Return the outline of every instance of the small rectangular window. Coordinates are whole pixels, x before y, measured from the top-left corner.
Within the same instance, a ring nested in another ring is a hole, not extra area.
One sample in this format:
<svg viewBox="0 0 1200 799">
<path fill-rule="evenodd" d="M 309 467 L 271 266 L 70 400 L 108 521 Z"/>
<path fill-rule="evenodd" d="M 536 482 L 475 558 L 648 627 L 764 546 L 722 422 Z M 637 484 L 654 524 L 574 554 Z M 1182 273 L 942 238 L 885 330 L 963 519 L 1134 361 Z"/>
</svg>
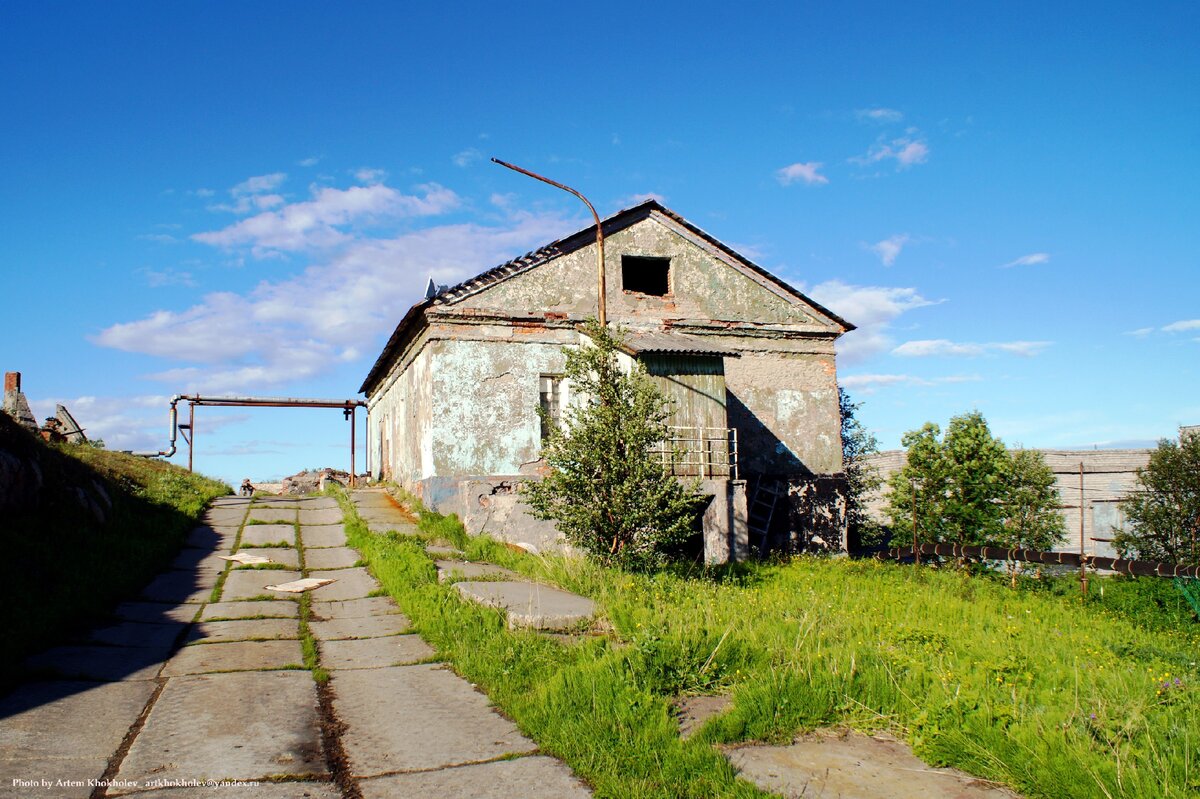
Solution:
<svg viewBox="0 0 1200 799">
<path fill-rule="evenodd" d="M 543 412 L 540 416 L 541 432 L 541 438 L 544 442 L 549 436 L 551 427 L 556 427 L 561 421 L 561 416 L 563 401 L 563 377 L 559 375 L 541 375 L 539 379 L 539 405 Z"/>
<path fill-rule="evenodd" d="M 666 296 L 670 290 L 670 257 L 661 257 L 622 255 L 622 285 L 624 290 L 652 296 Z"/>
</svg>

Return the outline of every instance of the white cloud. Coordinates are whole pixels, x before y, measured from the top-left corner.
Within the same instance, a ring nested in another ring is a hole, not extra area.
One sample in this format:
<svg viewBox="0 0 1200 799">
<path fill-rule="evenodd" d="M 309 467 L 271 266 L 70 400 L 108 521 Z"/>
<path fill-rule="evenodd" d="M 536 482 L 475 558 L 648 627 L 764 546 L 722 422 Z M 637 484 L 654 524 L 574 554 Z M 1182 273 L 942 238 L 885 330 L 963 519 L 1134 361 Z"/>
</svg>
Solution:
<svg viewBox="0 0 1200 799">
<path fill-rule="evenodd" d="M 248 246 L 255 257 L 264 258 L 282 253 L 334 247 L 352 241 L 355 236 L 346 228 L 380 219 L 427 216 L 440 214 L 457 207 L 461 201 L 454 192 L 437 184 L 427 184 L 417 187 L 424 196 L 406 195 L 381 184 L 340 189 L 329 187 L 313 187 L 311 200 L 289 204 L 276 211 L 267 211 L 243 220 L 221 230 L 195 234 L 191 237 L 198 242 L 226 248 Z"/>
<path fill-rule="evenodd" d="M 320 161 L 320 157 L 313 156 L 300 160 L 302 161 L 297 162 L 297 165 L 303 167 L 311 167 L 316 165 Z"/>
<path fill-rule="evenodd" d="M 209 210 L 243 214 L 255 211 L 261 211 L 280 206 L 286 202 L 281 195 L 272 192 L 286 180 L 286 173 L 271 173 L 271 174 L 252 177 L 232 187 L 228 192 L 234 200 L 234 204 L 217 204 L 209 206 Z"/>
<path fill-rule="evenodd" d="M 231 195 L 235 197 L 258 194 L 272 191 L 280 186 L 286 179 L 286 173 L 273 173 L 265 175 L 251 177 L 230 189 Z"/>
<path fill-rule="evenodd" d="M 53 415 L 56 404 L 63 404 L 77 420 L 90 440 L 103 439 L 107 449 L 158 452 L 167 445 L 167 427 L 169 395 L 147 395 L 120 397 L 103 397 L 87 396 L 72 398 L 57 397 L 30 401 L 37 417 L 44 418 Z"/>
<path fill-rule="evenodd" d="M 910 236 L 906 234 L 897 234 L 871 245 L 863 245 L 877 255 L 884 266 L 892 266 L 903 248 L 910 240 Z"/>
<path fill-rule="evenodd" d="M 835 279 L 818 284 L 805 292 L 815 300 L 855 325 L 857 329 L 838 339 L 838 353 L 843 363 L 861 362 L 890 348 L 893 344 L 887 331 L 892 322 L 905 312 L 935 303 L 922 297 L 916 289 L 911 288 L 851 285 Z"/>
<path fill-rule="evenodd" d="M 878 107 L 877 108 L 859 109 L 855 113 L 859 120 L 880 123 L 895 123 L 900 122 L 903 118 L 902 112 L 894 109 Z"/>
<path fill-rule="evenodd" d="M 953 384 L 969 382 L 979 382 L 982 378 L 978 375 L 953 375 L 931 378 L 925 378 L 904 374 L 864 374 L 839 377 L 839 384 L 848 390 L 852 389 L 861 394 L 867 395 L 876 393 L 879 389 L 894 386 L 911 386 L 928 387 L 945 384 Z"/>
<path fill-rule="evenodd" d="M 945 339 L 910 340 L 892 350 L 893 355 L 908 357 L 979 357 L 990 353 L 1001 352 L 1027 357 L 1031 357 L 1038 354 L 1052 343 L 1044 341 L 1023 341 L 988 343 L 955 342 Z"/>
<path fill-rule="evenodd" d="M 153 234 L 141 234 L 136 237 L 139 240 L 149 241 L 157 243 L 169 244 L 178 242 L 177 238 L 169 234 L 151 233 Z"/>
<path fill-rule="evenodd" d="M 1156 330 L 1154 327 L 1146 327 L 1126 332 L 1125 334 L 1139 338 L 1144 338 Z"/>
<path fill-rule="evenodd" d="M 381 169 L 369 168 L 364 167 L 357 170 L 353 173 L 356 180 L 362 183 L 373 184 L 379 183 L 386 177 L 387 173 Z"/>
<path fill-rule="evenodd" d="M 1028 266 L 1046 263 L 1050 260 L 1050 254 L 1038 252 L 1025 255 L 1002 265 L 998 268 L 1010 268 L 1016 266 Z"/>
<path fill-rule="evenodd" d="M 822 162 L 811 162 L 795 163 L 780 169 L 776 172 L 776 178 L 781 184 L 787 186 L 799 181 L 809 185 L 823 185 L 829 182 L 828 178 L 820 174 L 818 170 L 823 166 Z"/>
<path fill-rule="evenodd" d="M 638 205 L 647 201 L 652 200 L 664 205 L 666 204 L 666 199 L 664 195 L 653 192 L 646 192 L 644 193 L 636 193 L 618 200 L 619 207 L 623 209 Z"/>
<path fill-rule="evenodd" d="M 159 270 L 146 268 L 139 271 L 145 276 L 148 287 L 155 288 L 176 285 L 187 287 L 196 287 L 196 282 L 192 274 L 186 271 L 178 271 L 169 269 Z"/>
<path fill-rule="evenodd" d="M 916 164 L 923 163 L 928 160 L 930 149 L 927 143 L 915 130 L 910 130 L 909 134 L 889 141 L 881 140 L 871 147 L 865 155 L 851 158 L 850 162 L 867 165 L 890 159 L 896 160 L 897 169 L 904 169 Z"/>
<path fill-rule="evenodd" d="M 431 276 L 438 283 L 453 284 L 544 242 L 558 238 L 583 223 L 553 214 L 513 213 L 501 225 L 444 224 L 389 237 L 373 237 L 354 229 L 340 234 L 346 240 L 333 251 L 314 246 L 316 258 L 303 271 L 283 280 L 263 282 L 247 293 L 215 292 L 185 311 L 160 310 L 140 319 L 111 325 L 93 337 L 97 345 L 164 358 L 165 367 L 149 377 L 167 383 L 172 391 L 201 392 L 248 391 L 256 392 L 324 374 L 340 363 L 356 360 L 390 332 L 409 306 L 422 296 L 425 281 Z M 236 224 L 228 237 L 211 236 L 197 239 L 221 247 L 231 243 L 266 247 L 275 231 L 249 233 Z M 396 197 L 382 195 L 383 208 L 413 209 Z M 301 240 L 312 243 L 312 226 L 294 234 Z M 363 200 L 361 207 L 375 209 L 374 201 Z M 317 210 L 309 209 L 306 218 L 322 216 Z M 354 210 L 361 206 L 343 198 Z M 280 232 L 285 244 L 294 243 Z"/>
<path fill-rule="evenodd" d="M 452 161 L 455 165 L 461 168 L 465 168 L 481 160 L 483 156 L 481 152 L 477 149 L 472 147 L 459 152 L 453 156 Z"/>
<path fill-rule="evenodd" d="M 1200 319 L 1193 319 L 1191 320 L 1182 320 L 1167 325 L 1162 328 L 1162 332 L 1174 333 L 1195 330 L 1200 330 Z"/>
</svg>

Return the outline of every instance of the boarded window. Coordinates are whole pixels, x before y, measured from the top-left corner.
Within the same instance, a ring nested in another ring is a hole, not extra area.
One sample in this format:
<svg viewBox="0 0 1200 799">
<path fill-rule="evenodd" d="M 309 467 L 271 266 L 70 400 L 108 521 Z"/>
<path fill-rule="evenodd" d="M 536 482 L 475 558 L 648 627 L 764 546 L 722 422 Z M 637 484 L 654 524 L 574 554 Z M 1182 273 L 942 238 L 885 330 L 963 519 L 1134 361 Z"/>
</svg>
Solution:
<svg viewBox="0 0 1200 799">
<path fill-rule="evenodd" d="M 622 255 L 622 285 L 624 290 L 653 296 L 666 296 L 670 289 L 670 258 L 642 256 Z"/>
<path fill-rule="evenodd" d="M 564 382 L 562 375 L 541 375 L 539 379 L 539 404 L 543 412 L 540 416 L 541 432 L 541 440 L 547 440 L 551 427 L 556 427 L 561 421 L 561 415 L 563 403 Z"/>
</svg>

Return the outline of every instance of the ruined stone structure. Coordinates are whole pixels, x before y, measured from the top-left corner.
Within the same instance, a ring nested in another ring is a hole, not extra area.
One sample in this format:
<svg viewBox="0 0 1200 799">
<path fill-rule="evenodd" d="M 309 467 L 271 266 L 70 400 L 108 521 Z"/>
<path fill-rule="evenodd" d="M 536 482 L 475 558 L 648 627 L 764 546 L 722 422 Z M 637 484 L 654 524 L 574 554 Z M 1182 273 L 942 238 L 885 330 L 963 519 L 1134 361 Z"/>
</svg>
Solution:
<svg viewBox="0 0 1200 799">
<path fill-rule="evenodd" d="M 22 426 L 32 431 L 38 430 L 38 425 L 26 398 L 21 389 L 21 372 L 5 372 L 3 410 Z"/>
<path fill-rule="evenodd" d="M 688 451 L 686 475 L 699 476 L 714 499 L 705 516 L 705 556 L 712 562 L 746 555 L 757 487 L 778 480 L 786 504 L 787 484 L 828 483 L 842 471 L 834 340 L 853 326 L 658 203 L 649 201 L 604 220 L 608 322 L 628 329 L 628 354 L 639 359 L 674 404 L 675 445 Z M 542 547 L 559 545 L 553 526 L 529 518 L 515 493 L 519 481 L 537 476 L 542 434 L 538 406 L 555 415 L 570 399 L 570 387 L 563 383 L 564 347 L 580 344 L 579 323 L 597 312 L 595 228 L 590 227 L 452 287 L 435 287 L 403 317 L 360 389 L 368 398 L 369 460 L 372 476 L 396 480 L 439 511 L 461 513 L 469 529 Z M 797 513 L 782 507 L 772 514 L 777 526 L 807 515 L 837 518 L 826 510 Z M 793 490 L 810 506 L 815 492 Z"/>
</svg>

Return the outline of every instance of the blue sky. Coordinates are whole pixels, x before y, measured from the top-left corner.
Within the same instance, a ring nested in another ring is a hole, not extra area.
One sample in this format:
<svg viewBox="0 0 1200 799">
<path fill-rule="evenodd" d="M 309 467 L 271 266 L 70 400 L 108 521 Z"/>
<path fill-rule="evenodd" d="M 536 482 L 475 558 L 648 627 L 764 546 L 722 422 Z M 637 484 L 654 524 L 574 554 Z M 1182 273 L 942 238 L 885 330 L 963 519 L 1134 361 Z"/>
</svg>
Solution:
<svg viewBox="0 0 1200 799">
<path fill-rule="evenodd" d="M 1200 7 L 1192 3 L 604 4 L 20 3 L 0 4 L 0 253 L 5 282 L 0 366 L 23 372 L 25 390 L 41 416 L 59 400 L 111 447 L 157 450 L 166 444 L 166 398 L 180 392 L 353 397 L 383 342 L 429 277 L 452 283 L 587 224 L 577 200 L 487 162 L 495 154 L 583 190 L 605 215 L 651 195 L 860 326 L 841 343 L 838 375 L 862 405 L 860 416 L 888 448 L 908 429 L 978 408 L 1007 443 L 1042 447 L 1101 446 L 1173 436 L 1178 424 L 1200 423 Z M 199 410 L 197 468 L 233 481 L 346 462 L 347 426 L 337 411 Z"/>
</svg>

